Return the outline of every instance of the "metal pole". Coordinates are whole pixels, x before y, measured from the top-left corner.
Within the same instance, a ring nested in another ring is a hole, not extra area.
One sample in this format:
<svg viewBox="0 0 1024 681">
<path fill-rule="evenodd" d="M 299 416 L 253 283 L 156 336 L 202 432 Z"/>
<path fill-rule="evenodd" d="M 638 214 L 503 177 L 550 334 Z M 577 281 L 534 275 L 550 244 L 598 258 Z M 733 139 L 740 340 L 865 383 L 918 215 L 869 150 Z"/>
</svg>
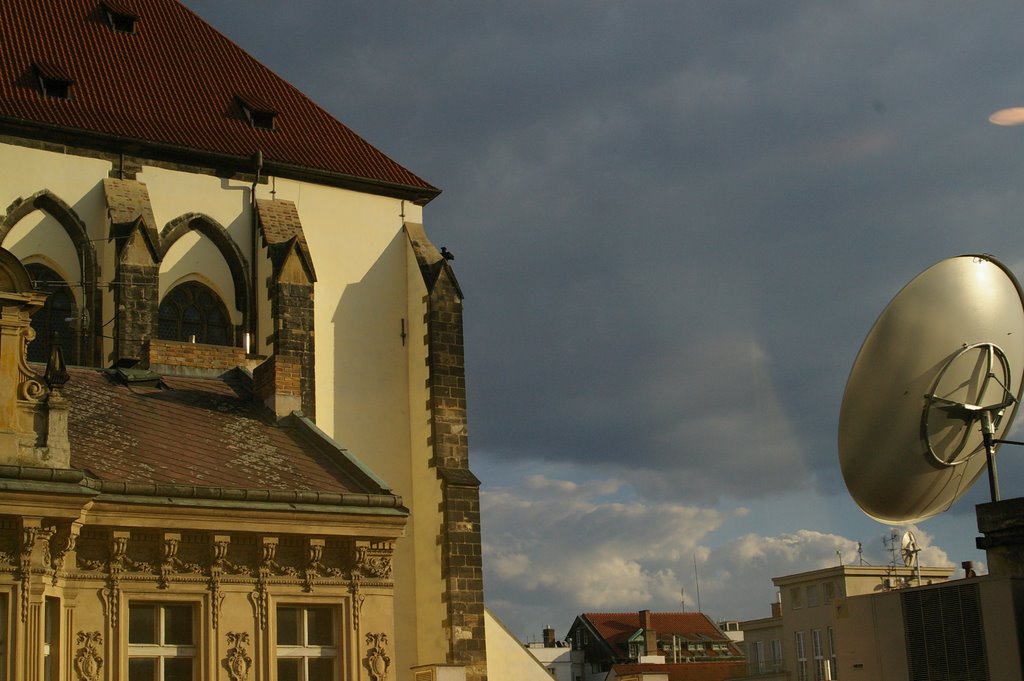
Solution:
<svg viewBox="0 0 1024 681">
<path fill-rule="evenodd" d="M 1000 500 L 998 484 L 998 477 L 995 459 L 994 425 L 991 412 L 987 410 L 982 412 L 981 422 L 984 446 L 986 453 L 991 500 L 995 502 Z"/>
</svg>

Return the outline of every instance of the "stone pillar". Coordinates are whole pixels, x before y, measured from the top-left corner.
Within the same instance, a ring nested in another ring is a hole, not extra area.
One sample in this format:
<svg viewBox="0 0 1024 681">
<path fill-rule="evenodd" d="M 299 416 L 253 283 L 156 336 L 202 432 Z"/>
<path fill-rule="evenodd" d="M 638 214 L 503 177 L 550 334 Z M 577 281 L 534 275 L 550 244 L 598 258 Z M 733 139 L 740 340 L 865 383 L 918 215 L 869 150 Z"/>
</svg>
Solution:
<svg viewBox="0 0 1024 681">
<path fill-rule="evenodd" d="M 1024 498 L 1014 498 L 977 505 L 976 510 L 978 530 L 985 536 L 976 538 L 976 544 L 979 549 L 985 550 L 990 575 L 1001 577 L 1024 577 Z"/>
</svg>

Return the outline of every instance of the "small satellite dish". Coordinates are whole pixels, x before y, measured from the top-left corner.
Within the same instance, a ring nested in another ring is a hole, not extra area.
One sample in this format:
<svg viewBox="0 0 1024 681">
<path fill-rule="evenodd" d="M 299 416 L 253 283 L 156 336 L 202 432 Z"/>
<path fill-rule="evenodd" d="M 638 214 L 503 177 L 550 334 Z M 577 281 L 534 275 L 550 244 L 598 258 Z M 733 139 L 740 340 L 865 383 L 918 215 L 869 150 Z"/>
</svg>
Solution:
<svg viewBox="0 0 1024 681">
<path fill-rule="evenodd" d="M 911 531 L 907 531 L 902 535 L 901 544 L 901 555 L 904 565 L 910 567 L 915 564 L 919 550 L 916 539 Z"/>
<path fill-rule="evenodd" d="M 905 524 L 928 518 L 947 509 L 978 478 L 1011 423 L 1022 395 L 1024 367 L 1024 300 L 1019 283 L 1008 269 L 988 255 L 964 255 L 940 261 L 914 278 L 889 303 L 868 334 L 851 369 L 840 411 L 838 440 L 840 467 L 850 495 L 866 514 L 884 523 Z M 992 477 L 993 498 L 999 496 Z"/>
</svg>

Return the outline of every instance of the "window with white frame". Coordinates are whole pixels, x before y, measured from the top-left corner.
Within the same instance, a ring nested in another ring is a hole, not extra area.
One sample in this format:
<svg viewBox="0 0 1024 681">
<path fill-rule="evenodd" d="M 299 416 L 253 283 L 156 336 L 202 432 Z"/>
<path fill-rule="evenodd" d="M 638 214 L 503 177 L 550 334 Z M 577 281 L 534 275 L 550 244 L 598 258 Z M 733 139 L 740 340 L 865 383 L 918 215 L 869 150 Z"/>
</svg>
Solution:
<svg viewBox="0 0 1024 681">
<path fill-rule="evenodd" d="M 773 665 L 774 669 L 780 669 L 783 661 L 782 643 L 782 639 L 771 639 L 771 644 Z"/>
<path fill-rule="evenodd" d="M 796 631 L 795 637 L 797 664 L 797 681 L 807 681 L 807 664 L 804 631 Z"/>
<path fill-rule="evenodd" d="M 834 631 L 832 627 L 827 628 L 829 648 L 829 679 L 837 679 L 837 674 L 836 647 L 835 644 Z"/>
<path fill-rule="evenodd" d="M 336 681 L 338 674 L 338 640 L 337 609 L 327 606 L 278 605 L 277 610 L 277 681 Z"/>
<path fill-rule="evenodd" d="M 764 641 L 755 641 L 751 653 L 750 667 L 752 672 L 757 673 L 764 673 L 766 670 L 766 664 L 764 648 Z"/>
<path fill-rule="evenodd" d="M 815 681 L 832 681 L 830 661 L 825 659 L 822 637 L 822 632 L 819 628 L 812 631 L 812 647 L 814 660 L 815 676 Z"/>
<path fill-rule="evenodd" d="M 128 637 L 128 681 L 192 681 L 197 678 L 196 671 L 195 608 L 192 604 L 140 602 L 130 602 L 129 606 Z"/>
</svg>

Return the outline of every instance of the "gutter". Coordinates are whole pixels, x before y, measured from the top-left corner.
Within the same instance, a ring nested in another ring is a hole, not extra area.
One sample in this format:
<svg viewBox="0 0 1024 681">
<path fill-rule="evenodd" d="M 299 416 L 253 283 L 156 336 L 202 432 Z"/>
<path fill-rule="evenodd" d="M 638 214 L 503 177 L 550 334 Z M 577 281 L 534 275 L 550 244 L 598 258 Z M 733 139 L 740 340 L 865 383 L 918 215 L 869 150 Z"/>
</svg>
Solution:
<svg viewBox="0 0 1024 681">
<path fill-rule="evenodd" d="M 83 470 L 7 465 L 0 465 L 0 480 L 13 479 L 36 483 L 51 483 L 74 485 L 103 494 L 149 498 L 161 497 L 166 500 L 182 499 L 226 502 L 346 507 L 356 509 L 373 509 L 392 510 L 403 515 L 407 513 L 400 496 L 386 493 L 376 494 L 352 492 L 332 492 L 305 490 L 282 490 L 217 487 L 170 483 L 162 483 L 106 481 L 88 477 Z"/>
<path fill-rule="evenodd" d="M 229 168 L 238 173 L 251 174 L 252 156 L 215 152 L 171 144 L 122 137 L 111 133 L 103 133 L 7 116 L 0 116 L 0 131 L 28 139 L 39 139 L 29 133 L 36 131 L 47 133 L 62 140 L 64 146 L 86 150 L 90 142 L 95 145 L 94 149 L 113 153 L 138 155 L 149 160 L 170 162 L 193 166 L 207 166 L 215 170 Z M 411 201 L 417 205 L 425 205 L 440 194 L 441 190 L 431 186 L 421 187 L 345 174 L 291 163 L 269 161 L 264 164 L 264 174 L 297 180 L 307 181 Z M 154 156 L 145 156 L 144 150 Z"/>
</svg>

